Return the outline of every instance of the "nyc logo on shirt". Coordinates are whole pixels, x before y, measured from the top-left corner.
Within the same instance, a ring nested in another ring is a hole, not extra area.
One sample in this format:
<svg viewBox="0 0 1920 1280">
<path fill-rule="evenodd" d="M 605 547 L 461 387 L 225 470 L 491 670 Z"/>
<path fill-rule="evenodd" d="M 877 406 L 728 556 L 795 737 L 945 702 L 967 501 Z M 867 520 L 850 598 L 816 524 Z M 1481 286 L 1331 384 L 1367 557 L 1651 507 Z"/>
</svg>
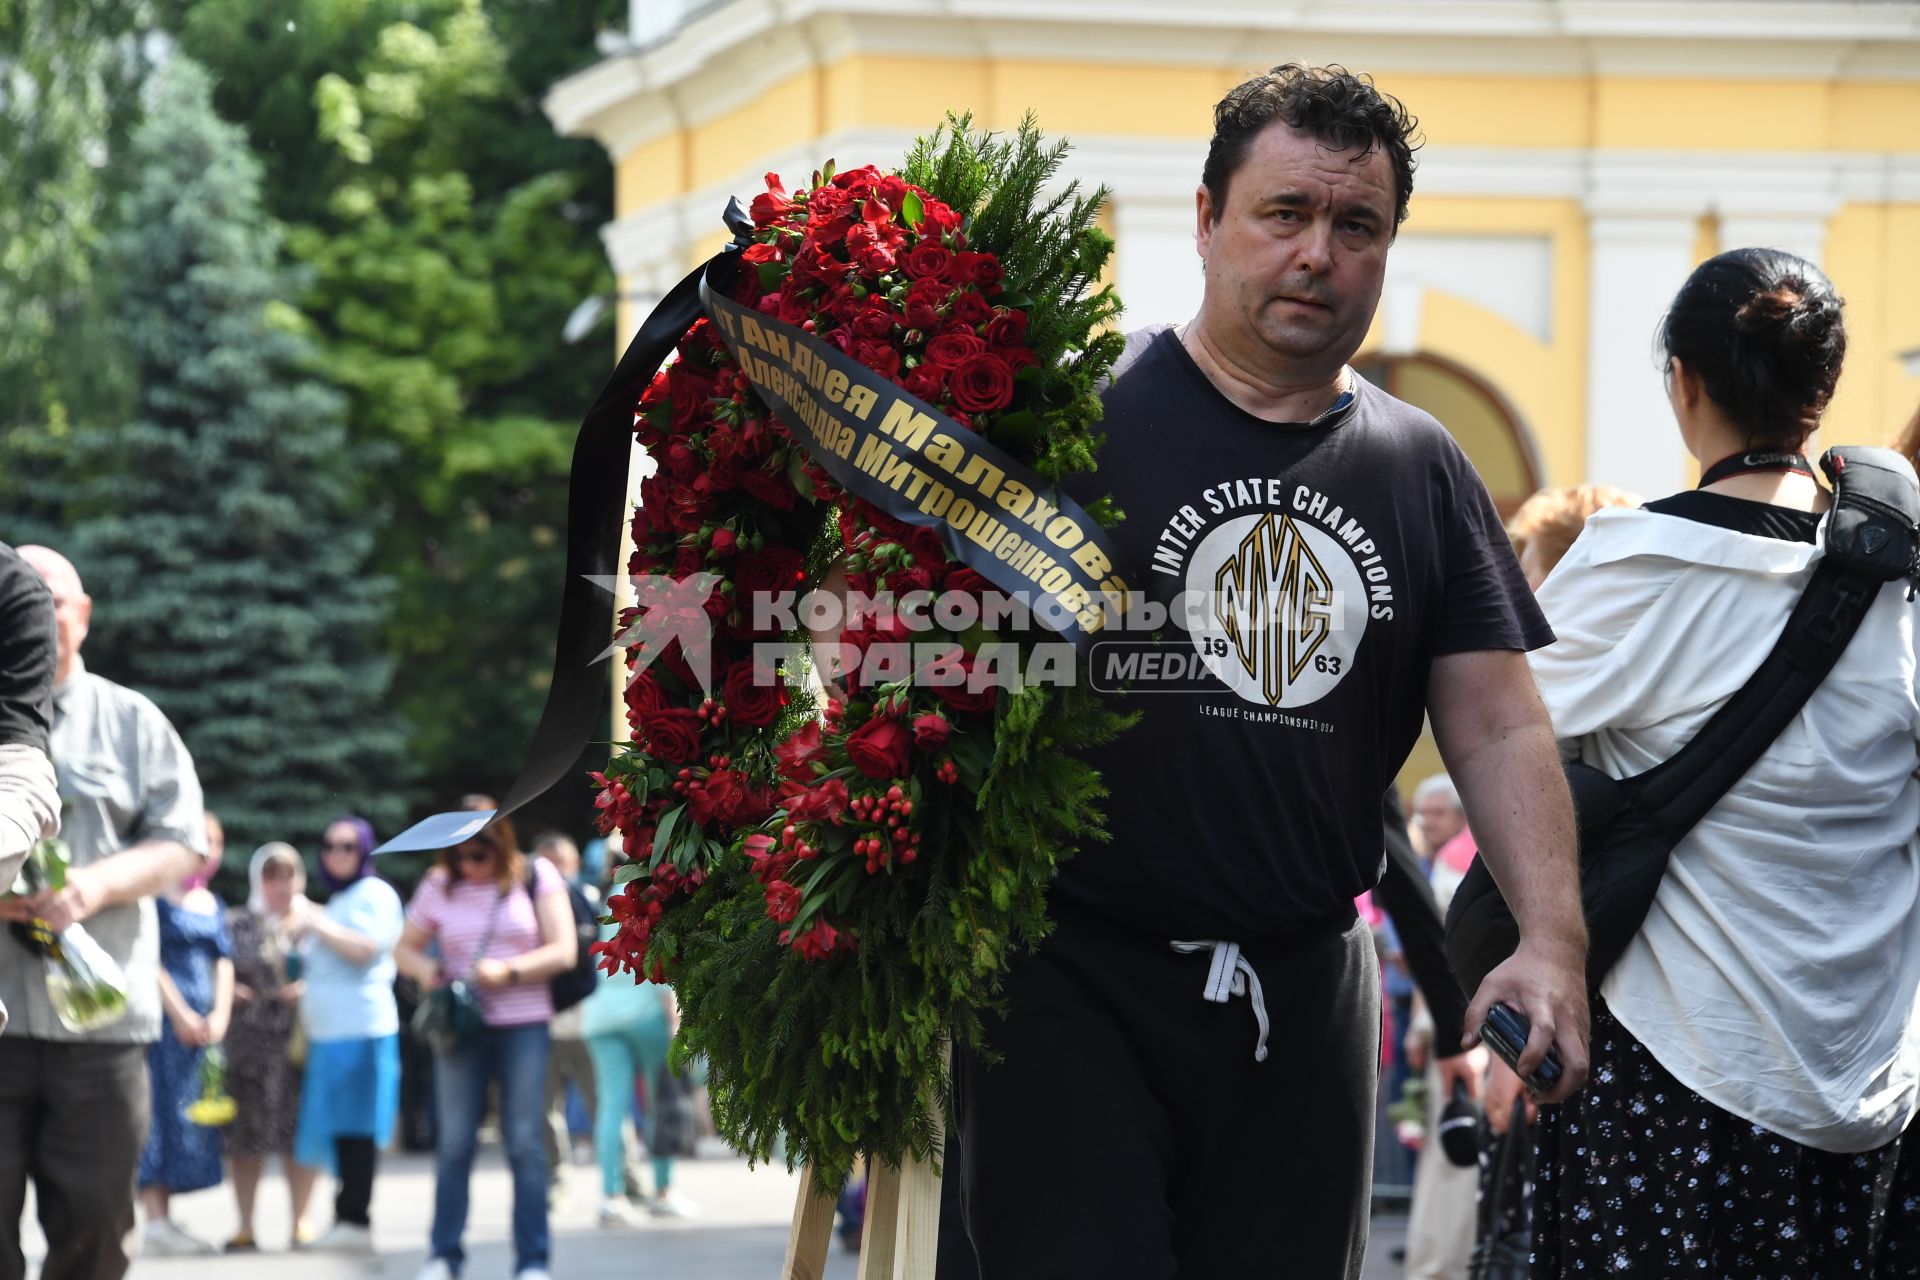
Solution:
<svg viewBox="0 0 1920 1280">
<path fill-rule="evenodd" d="M 1178 580 L 1187 599 L 1182 615 L 1193 644 L 1210 671 L 1243 701 L 1264 708 L 1298 708 L 1316 703 L 1332 692 L 1351 671 L 1369 624 L 1391 622 L 1395 608 L 1394 584 L 1377 546 L 1362 524 L 1325 493 L 1278 478 L 1250 477 L 1205 488 L 1196 504 L 1182 505 L 1162 530 L 1153 549 L 1151 571 Z"/>
</svg>

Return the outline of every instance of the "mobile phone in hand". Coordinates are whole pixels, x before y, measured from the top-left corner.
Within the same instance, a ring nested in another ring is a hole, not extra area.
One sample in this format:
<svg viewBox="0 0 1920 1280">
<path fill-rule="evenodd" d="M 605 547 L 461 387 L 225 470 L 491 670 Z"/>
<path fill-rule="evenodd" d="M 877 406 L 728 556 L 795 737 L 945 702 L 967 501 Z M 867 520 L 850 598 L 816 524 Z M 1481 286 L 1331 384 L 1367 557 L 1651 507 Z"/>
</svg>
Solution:
<svg viewBox="0 0 1920 1280">
<path fill-rule="evenodd" d="M 1503 1003 L 1496 1003 L 1491 1008 L 1481 1030 L 1482 1038 L 1507 1065 L 1518 1073 L 1518 1061 L 1530 1035 L 1530 1021 L 1522 1014 Z M 1532 1074 L 1522 1077 L 1524 1085 L 1536 1095 L 1551 1091 L 1561 1077 L 1562 1067 L 1556 1048 L 1550 1046 L 1545 1057 Z"/>
</svg>

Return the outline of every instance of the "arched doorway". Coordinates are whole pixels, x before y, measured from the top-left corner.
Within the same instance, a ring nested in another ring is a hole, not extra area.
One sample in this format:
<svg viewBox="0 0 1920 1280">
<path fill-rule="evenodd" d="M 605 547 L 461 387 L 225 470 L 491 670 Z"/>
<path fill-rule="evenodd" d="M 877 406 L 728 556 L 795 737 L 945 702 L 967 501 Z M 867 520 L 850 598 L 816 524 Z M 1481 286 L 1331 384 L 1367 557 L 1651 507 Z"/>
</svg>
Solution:
<svg viewBox="0 0 1920 1280">
<path fill-rule="evenodd" d="M 1405 356 L 1376 356 L 1355 361 L 1353 367 L 1367 379 L 1396 397 L 1432 414 L 1455 437 L 1491 493 L 1504 520 L 1541 485 L 1541 470 L 1531 438 L 1506 400 L 1491 384 L 1453 361 L 1425 354 Z"/>
</svg>

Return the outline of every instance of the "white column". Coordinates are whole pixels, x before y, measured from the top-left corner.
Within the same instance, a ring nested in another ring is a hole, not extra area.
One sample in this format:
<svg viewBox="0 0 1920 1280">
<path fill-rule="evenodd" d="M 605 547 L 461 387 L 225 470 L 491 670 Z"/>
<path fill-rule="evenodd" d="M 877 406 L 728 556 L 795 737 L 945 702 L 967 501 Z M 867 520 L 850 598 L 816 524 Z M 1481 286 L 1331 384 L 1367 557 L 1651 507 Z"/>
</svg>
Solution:
<svg viewBox="0 0 1920 1280">
<path fill-rule="evenodd" d="M 1760 247 L 1787 250 L 1825 270 L 1824 257 L 1831 209 L 1818 213 L 1793 213 L 1744 212 L 1723 209 L 1719 217 L 1719 247 L 1724 250 L 1746 247 Z"/>
<path fill-rule="evenodd" d="M 1657 326 L 1676 291 L 1691 271 L 1697 219 L 1692 214 L 1596 212 L 1590 218 L 1590 293 L 1586 470 L 1587 481 L 1614 485 L 1649 499 L 1665 496 L 1686 485 L 1687 457 L 1669 406 L 1655 352 Z"/>
<path fill-rule="evenodd" d="M 1197 313 L 1204 290 L 1202 263 L 1195 246 L 1195 209 L 1191 192 L 1181 198 L 1117 196 L 1114 202 L 1117 271 L 1115 280 L 1125 307 L 1120 326 L 1128 331 L 1159 323 L 1184 324 Z"/>
</svg>

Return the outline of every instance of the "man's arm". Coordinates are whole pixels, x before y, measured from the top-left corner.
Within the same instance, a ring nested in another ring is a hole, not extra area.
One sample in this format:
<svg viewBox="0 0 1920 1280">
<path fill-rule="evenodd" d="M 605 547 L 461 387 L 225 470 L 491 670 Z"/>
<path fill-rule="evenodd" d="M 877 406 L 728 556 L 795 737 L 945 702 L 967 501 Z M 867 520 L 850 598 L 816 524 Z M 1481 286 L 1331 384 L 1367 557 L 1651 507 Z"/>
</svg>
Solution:
<svg viewBox="0 0 1920 1280">
<path fill-rule="evenodd" d="M 40 749 L 20 744 L 0 744 L 0 893 L 10 887 L 26 855 L 39 840 L 58 834 L 61 813 L 56 776 L 48 758 Z"/>
<path fill-rule="evenodd" d="M 0 919 L 21 921 L 39 918 L 57 932 L 106 908 L 153 896 L 180 882 L 200 865 L 200 855 L 177 841 L 157 840 L 137 844 L 96 862 L 69 869 L 65 888 L 57 892 L 47 891 L 23 899 L 0 899 Z"/>
<path fill-rule="evenodd" d="M 1522 653 L 1501 650 L 1450 654 L 1434 659 L 1427 704 L 1437 743 L 1466 810 L 1481 853 L 1520 925 L 1521 941 L 1515 954 L 1486 977 L 1467 1010 L 1466 1041 L 1472 1045 L 1492 1003 L 1504 1002 L 1528 1016 L 1533 1028 L 1519 1065 L 1523 1076 L 1539 1064 L 1549 1045 L 1556 1045 L 1565 1070 L 1559 1085 L 1541 1100 L 1561 1102 L 1585 1084 L 1589 1060 L 1585 966 L 1586 932 L 1581 908 L 1572 804 L 1559 762 L 1553 730 Z"/>
</svg>

